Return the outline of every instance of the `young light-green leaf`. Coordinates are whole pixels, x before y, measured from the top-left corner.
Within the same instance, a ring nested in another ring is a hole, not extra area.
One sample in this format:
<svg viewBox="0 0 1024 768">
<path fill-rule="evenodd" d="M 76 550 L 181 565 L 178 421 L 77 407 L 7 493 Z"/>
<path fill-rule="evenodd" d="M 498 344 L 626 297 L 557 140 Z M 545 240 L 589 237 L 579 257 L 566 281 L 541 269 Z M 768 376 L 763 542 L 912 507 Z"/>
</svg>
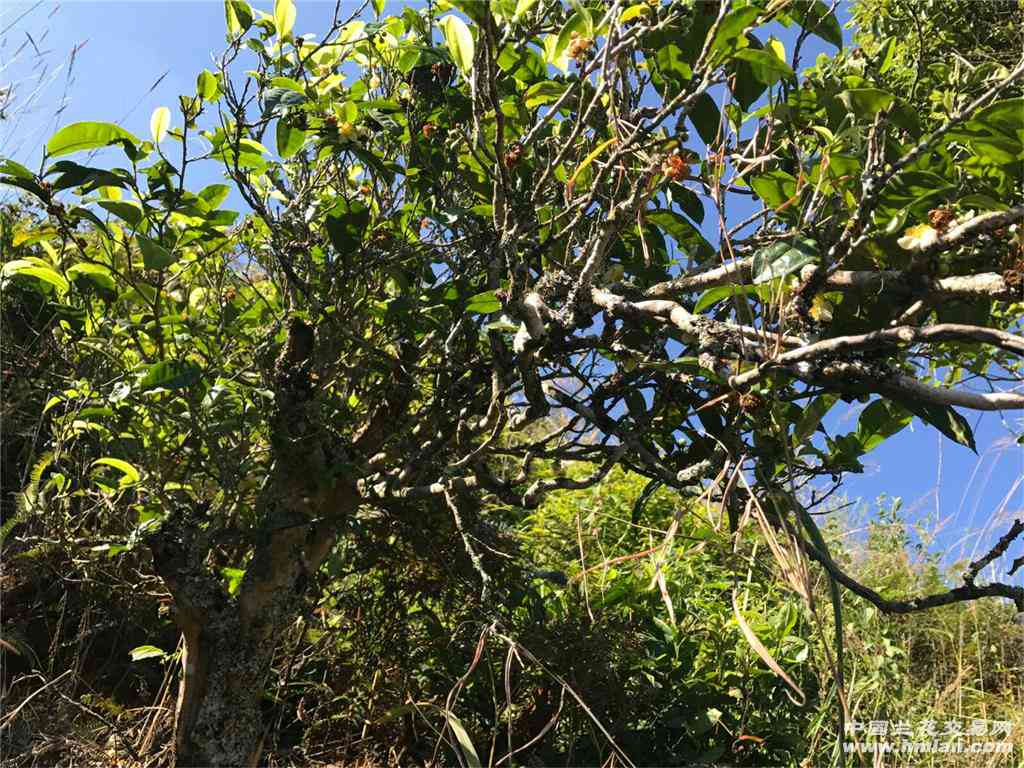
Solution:
<svg viewBox="0 0 1024 768">
<path fill-rule="evenodd" d="M 91 466 L 109 466 L 119 471 L 123 475 L 119 484 L 123 487 L 136 484 L 141 481 L 141 476 L 138 470 L 130 463 L 121 459 L 110 457 L 104 457 L 94 461 Z"/>
<path fill-rule="evenodd" d="M 4 279 L 15 275 L 34 278 L 39 281 L 54 286 L 60 295 L 68 292 L 69 285 L 66 279 L 54 269 L 29 261 L 20 259 L 11 261 L 4 265 L 1 273 Z"/>
<path fill-rule="evenodd" d="M 230 186 L 223 184 L 210 184 L 198 193 L 198 197 L 204 201 L 211 209 L 216 209 L 226 198 L 230 191 Z"/>
<path fill-rule="evenodd" d="M 513 14 L 512 21 L 517 22 L 535 6 L 538 0 L 518 0 Z"/>
<path fill-rule="evenodd" d="M 459 18 L 453 15 L 449 15 L 440 20 L 439 24 L 442 29 L 447 47 L 452 58 L 461 71 L 467 74 L 472 71 L 475 51 L 475 43 L 469 27 Z"/>
<path fill-rule="evenodd" d="M 285 38 L 289 36 L 293 29 L 296 18 L 296 8 L 293 0 L 275 0 L 274 11 L 274 24 L 276 32 L 280 38 Z"/>
<path fill-rule="evenodd" d="M 169 128 L 171 115 L 169 108 L 162 106 L 155 109 L 152 114 L 150 122 L 151 135 L 155 143 L 160 143 L 165 137 Z"/>
<path fill-rule="evenodd" d="M 217 95 L 218 89 L 218 83 L 216 77 L 206 69 L 197 76 L 196 91 L 197 95 L 205 101 L 213 101 Z"/>
<path fill-rule="evenodd" d="M 135 648 L 130 651 L 130 657 L 132 661 L 138 661 L 153 658 L 163 658 L 167 655 L 165 651 L 153 645 L 143 645 Z"/>
<path fill-rule="evenodd" d="M 253 15 L 251 7 L 243 0 L 224 0 L 226 23 L 229 35 L 229 39 L 233 39 L 247 30 L 251 26 L 253 19 Z"/>
<path fill-rule="evenodd" d="M 79 151 L 104 147 L 123 139 L 137 145 L 140 143 L 139 139 L 119 126 L 110 123 L 98 122 L 79 122 L 66 126 L 53 135 L 47 144 L 46 150 L 48 157 L 55 157 Z"/>
<path fill-rule="evenodd" d="M 495 312 L 501 309 L 501 301 L 496 297 L 496 293 L 492 290 L 474 295 L 467 301 L 466 311 L 471 313 L 488 314 Z"/>
</svg>

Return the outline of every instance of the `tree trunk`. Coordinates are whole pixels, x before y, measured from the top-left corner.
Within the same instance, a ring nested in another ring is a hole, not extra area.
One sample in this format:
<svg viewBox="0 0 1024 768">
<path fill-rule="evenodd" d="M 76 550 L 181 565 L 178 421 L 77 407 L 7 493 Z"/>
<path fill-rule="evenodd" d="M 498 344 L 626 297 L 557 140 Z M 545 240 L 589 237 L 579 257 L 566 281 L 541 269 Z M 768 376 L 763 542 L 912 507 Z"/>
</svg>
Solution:
<svg viewBox="0 0 1024 768">
<path fill-rule="evenodd" d="M 311 371 L 315 342 L 314 328 L 294 318 L 289 325 L 288 338 L 274 368 L 275 409 L 269 425 L 273 469 L 256 503 L 256 517 L 260 522 L 254 533 L 252 555 L 237 596 L 229 596 L 218 575 L 211 573 L 207 562 L 217 525 L 202 515 L 204 511 L 188 505 L 169 511 L 160 529 L 147 540 L 157 569 L 175 600 L 176 618 L 186 641 L 175 723 L 176 766 L 254 766 L 259 762 L 266 730 L 261 710 L 265 686 L 279 638 L 299 617 L 306 586 L 334 545 L 339 524 L 356 510 L 361 500 L 353 477 L 338 477 L 336 466 L 344 466 L 351 455 L 370 456 L 378 449 L 409 399 L 408 391 L 397 384 L 385 390 L 380 406 L 348 446 L 343 446 L 325 430 Z"/>
<path fill-rule="evenodd" d="M 264 732 L 261 709 L 265 675 L 273 656 L 273 646 L 256 647 L 241 634 L 237 611 L 227 611 L 187 635 L 175 722 L 175 765 L 181 768 L 188 766 L 255 766 L 260 757 Z"/>
<path fill-rule="evenodd" d="M 261 708 L 267 677 L 280 637 L 299 617 L 309 574 L 314 573 L 333 546 L 335 521 L 354 510 L 359 502 L 354 487 L 340 484 L 316 496 L 293 497 L 279 502 L 268 518 L 272 525 L 256 549 L 236 598 L 229 596 L 217 577 L 205 567 L 209 544 L 200 519 L 190 511 L 175 511 L 149 540 L 156 567 L 175 600 L 176 618 L 185 640 L 175 722 L 176 766 L 255 766 L 260 759 L 265 731 Z M 330 510 L 330 519 L 312 523 L 311 510 Z M 282 518 L 292 519 L 302 511 L 302 522 L 280 525 Z"/>
</svg>

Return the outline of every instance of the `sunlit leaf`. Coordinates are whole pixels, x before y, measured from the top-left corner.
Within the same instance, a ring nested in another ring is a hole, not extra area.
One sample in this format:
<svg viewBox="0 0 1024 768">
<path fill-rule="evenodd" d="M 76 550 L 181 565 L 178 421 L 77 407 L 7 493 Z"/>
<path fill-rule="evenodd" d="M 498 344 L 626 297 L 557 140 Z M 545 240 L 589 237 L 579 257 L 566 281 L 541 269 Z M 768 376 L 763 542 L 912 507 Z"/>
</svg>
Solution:
<svg viewBox="0 0 1024 768">
<path fill-rule="evenodd" d="M 48 266 L 31 261 L 19 259 L 4 264 L 0 274 L 5 278 L 16 276 L 33 278 L 56 289 L 59 294 L 65 294 L 69 288 L 68 282 L 59 272 Z"/>
<path fill-rule="evenodd" d="M 466 307 L 467 312 L 483 314 L 488 314 L 500 310 L 502 306 L 494 291 L 488 291 L 472 296 L 468 301 Z"/>
<path fill-rule="evenodd" d="M 772 170 L 754 177 L 750 180 L 750 186 L 766 205 L 774 209 L 778 209 L 793 198 L 796 193 L 796 179 L 790 174 L 781 170 Z"/>
<path fill-rule="evenodd" d="M 196 91 L 197 95 L 205 101 L 210 101 L 214 100 L 218 92 L 218 83 L 216 77 L 206 69 L 197 76 Z"/>
<path fill-rule="evenodd" d="M 123 487 L 136 484 L 140 482 L 141 476 L 138 470 L 130 463 L 121 459 L 109 457 L 104 457 L 94 461 L 91 466 L 109 466 L 115 469 L 121 473 L 122 477 L 119 484 Z"/>
<path fill-rule="evenodd" d="M 475 43 L 470 29 L 459 17 L 452 15 L 447 15 L 438 22 L 444 35 L 446 45 L 453 60 L 462 72 L 467 74 L 472 71 L 475 51 Z"/>
<path fill-rule="evenodd" d="M 171 116 L 169 108 L 161 106 L 154 110 L 151 117 L 150 124 L 151 135 L 155 143 L 160 143 L 166 135 L 170 124 L 170 120 Z"/>
<path fill-rule="evenodd" d="M 101 122 L 79 122 L 67 126 L 61 129 L 51 137 L 46 148 L 47 156 L 54 157 L 88 149 L 93 149 L 107 146 L 119 140 L 125 140 L 136 145 L 140 143 L 138 139 L 130 133 L 117 125 Z"/>
<path fill-rule="evenodd" d="M 539 0 L 518 0 L 512 18 L 512 22 L 518 22 L 522 17 L 530 12 Z"/>
<path fill-rule="evenodd" d="M 132 661 L 138 661 L 153 658 L 163 658 L 167 656 L 166 652 L 156 646 L 150 645 L 143 645 L 133 648 L 129 653 L 130 657 Z"/>
<path fill-rule="evenodd" d="M 862 411 L 858 421 L 857 435 L 862 451 L 866 453 L 872 450 L 889 437 L 903 429 L 910 423 L 912 416 L 906 409 L 897 404 L 885 399 L 877 399 L 872 402 Z"/>
<path fill-rule="evenodd" d="M 289 36 L 293 29 L 297 14 L 294 0 L 275 0 L 274 9 L 274 26 L 278 36 L 283 39 Z"/>
<path fill-rule="evenodd" d="M 252 23 L 253 19 L 253 15 L 251 7 L 243 0 L 225 0 L 224 4 L 226 23 L 230 39 L 233 39 L 242 33 L 248 30 Z"/>
</svg>

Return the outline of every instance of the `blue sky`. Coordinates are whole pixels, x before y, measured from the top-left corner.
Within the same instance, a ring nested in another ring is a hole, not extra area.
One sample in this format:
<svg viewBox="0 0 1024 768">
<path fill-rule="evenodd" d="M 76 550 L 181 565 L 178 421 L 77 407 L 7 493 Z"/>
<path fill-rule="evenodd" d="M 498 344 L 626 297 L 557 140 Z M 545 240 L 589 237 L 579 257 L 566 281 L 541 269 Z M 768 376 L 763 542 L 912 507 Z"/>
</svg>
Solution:
<svg viewBox="0 0 1024 768">
<path fill-rule="evenodd" d="M 176 113 L 177 95 L 194 93 L 196 75 L 211 64 L 211 55 L 224 48 L 224 20 L 221 0 L 128 2 L 91 2 L 84 0 L 29 2 L 6 0 L 0 4 L 0 86 L 15 83 L 15 119 L 0 121 L 0 156 L 12 157 L 31 167 L 38 167 L 41 146 L 57 127 L 81 120 L 117 121 L 138 136 L 149 136 L 149 117 L 156 106 L 168 106 Z M 847 477 L 846 496 L 872 501 L 880 495 L 899 496 L 913 519 L 920 519 L 927 530 L 939 530 L 931 546 L 953 560 L 980 554 L 1024 511 L 1024 449 L 1013 440 L 1023 429 L 1021 414 L 965 414 L 974 426 L 980 456 L 950 441 L 918 421 L 865 457 L 866 473 Z M 296 33 L 323 32 L 333 14 L 334 2 L 299 0 Z M 826 422 L 831 431 L 853 431 L 861 404 L 839 404 Z M 829 45 L 813 37 L 802 62 L 810 65 L 819 51 L 835 52 Z M 191 180 L 194 187 L 218 180 L 209 169 Z M 780 28 L 772 30 L 785 44 L 792 41 L 793 33 Z M 253 6 L 270 11 L 272 2 L 255 2 Z M 353 10 L 359 5 L 349 2 L 344 4 Z M 27 99 L 29 109 L 18 112 Z"/>
</svg>

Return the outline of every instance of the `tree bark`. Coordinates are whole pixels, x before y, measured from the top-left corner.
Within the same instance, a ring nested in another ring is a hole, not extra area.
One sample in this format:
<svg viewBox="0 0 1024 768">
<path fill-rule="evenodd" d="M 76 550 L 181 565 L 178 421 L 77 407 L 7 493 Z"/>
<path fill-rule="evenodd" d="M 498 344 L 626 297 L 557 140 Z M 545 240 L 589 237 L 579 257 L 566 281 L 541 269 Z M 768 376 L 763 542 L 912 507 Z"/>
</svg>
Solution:
<svg viewBox="0 0 1024 768">
<path fill-rule="evenodd" d="M 274 371 L 275 407 L 268 426 L 273 469 L 256 502 L 252 555 L 237 595 L 231 597 L 207 564 L 214 524 L 191 505 L 170 511 L 159 531 L 148 539 L 157 570 L 173 597 L 185 644 L 175 723 L 176 766 L 255 766 L 260 760 L 266 730 L 261 710 L 265 686 L 279 638 L 298 619 L 307 585 L 335 544 L 340 523 L 355 512 L 361 502 L 355 476 L 338 476 L 338 467 L 346 467 L 350 455 L 371 456 L 387 440 L 409 400 L 409 389 L 398 382 L 385 389 L 378 407 L 346 447 L 328 432 L 319 405 L 312 371 L 316 340 L 314 328 L 294 318 Z"/>
<path fill-rule="evenodd" d="M 308 583 L 334 545 L 338 523 L 358 508 L 359 496 L 353 480 L 337 477 L 331 466 L 345 459 L 331 443 L 318 412 L 317 394 L 310 375 L 315 342 L 313 328 L 294 319 L 274 372 L 275 408 L 269 423 L 272 470 L 256 503 L 257 528 L 252 533 L 252 555 L 236 597 L 230 595 L 208 564 L 212 537 L 219 533 L 215 519 L 206 518 L 204 509 L 190 503 L 170 510 L 159 531 L 148 539 L 156 568 L 175 600 L 176 619 L 185 639 L 175 723 L 175 758 L 177 766 L 255 766 L 260 759 L 265 732 L 261 708 L 267 679 L 279 638 L 298 618 Z"/>
<path fill-rule="evenodd" d="M 342 483 L 315 496 L 280 498 L 269 520 L 273 521 L 321 509 L 329 519 L 314 523 L 304 516 L 304 522 L 269 529 L 256 549 L 236 598 L 229 596 L 217 577 L 205 567 L 209 547 L 202 520 L 191 510 L 175 510 L 149 542 L 158 571 L 175 599 L 176 618 L 185 640 L 175 722 L 175 766 L 255 766 L 260 759 L 265 731 L 261 708 L 267 678 L 279 638 L 298 618 L 309 575 L 315 572 L 334 544 L 336 520 L 355 510 L 359 500 L 354 487 Z"/>
</svg>

